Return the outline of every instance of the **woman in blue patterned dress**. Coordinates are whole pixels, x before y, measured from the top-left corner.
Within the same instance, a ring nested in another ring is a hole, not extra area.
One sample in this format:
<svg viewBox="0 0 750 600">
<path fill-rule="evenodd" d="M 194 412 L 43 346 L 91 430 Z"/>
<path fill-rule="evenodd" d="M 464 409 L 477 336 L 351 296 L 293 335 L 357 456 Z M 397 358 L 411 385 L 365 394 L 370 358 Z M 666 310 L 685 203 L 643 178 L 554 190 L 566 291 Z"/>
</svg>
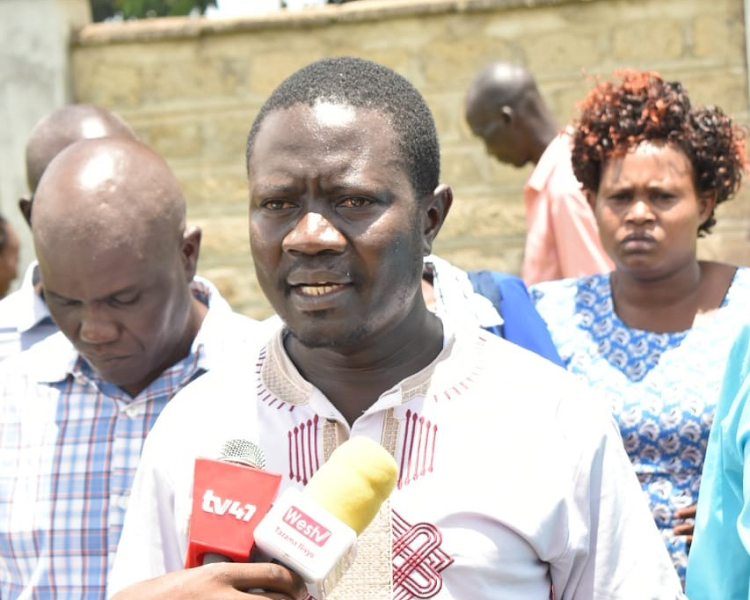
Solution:
<svg viewBox="0 0 750 600">
<path fill-rule="evenodd" d="M 612 81 L 600 82 L 583 101 L 581 116 L 575 126 L 573 159 L 575 172 L 596 215 L 603 245 L 617 266 L 611 273 L 539 284 L 531 289 L 536 305 L 546 322 L 566 368 L 586 379 L 610 401 L 627 450 L 683 582 L 703 461 L 724 365 L 739 314 L 746 314 L 750 305 L 750 269 L 697 259 L 697 239 L 712 230 L 715 206 L 733 197 L 739 188 L 746 165 L 744 139 L 740 130 L 717 107 L 693 108 L 681 84 L 666 82 L 656 74 L 624 70 Z"/>
</svg>

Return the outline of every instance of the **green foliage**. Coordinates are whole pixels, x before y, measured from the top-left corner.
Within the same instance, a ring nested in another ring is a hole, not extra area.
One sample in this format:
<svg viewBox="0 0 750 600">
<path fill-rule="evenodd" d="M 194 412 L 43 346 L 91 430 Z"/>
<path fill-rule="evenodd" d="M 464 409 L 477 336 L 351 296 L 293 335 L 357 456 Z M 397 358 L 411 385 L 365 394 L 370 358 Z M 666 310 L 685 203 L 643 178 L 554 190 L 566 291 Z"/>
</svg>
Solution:
<svg viewBox="0 0 750 600">
<path fill-rule="evenodd" d="M 216 0 L 91 0 L 93 20 L 97 22 L 116 16 L 121 16 L 126 19 L 136 19 L 163 16 L 170 16 L 187 15 L 194 9 L 198 9 L 202 15 L 209 5 L 216 5 Z"/>
</svg>

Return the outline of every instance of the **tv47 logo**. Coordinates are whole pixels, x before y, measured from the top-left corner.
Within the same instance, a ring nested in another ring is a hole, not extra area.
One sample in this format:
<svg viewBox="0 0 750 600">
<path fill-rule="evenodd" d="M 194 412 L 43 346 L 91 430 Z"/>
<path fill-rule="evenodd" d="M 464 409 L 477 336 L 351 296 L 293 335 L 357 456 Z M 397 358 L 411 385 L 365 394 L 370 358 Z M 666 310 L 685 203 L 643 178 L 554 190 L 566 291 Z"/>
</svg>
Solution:
<svg viewBox="0 0 750 600">
<path fill-rule="evenodd" d="M 215 494 L 212 489 L 207 489 L 203 495 L 202 510 L 210 514 L 215 514 L 221 516 L 229 514 L 233 516 L 238 520 L 247 522 L 252 518 L 256 511 L 256 506 L 252 504 L 229 499 L 223 499 Z"/>
</svg>

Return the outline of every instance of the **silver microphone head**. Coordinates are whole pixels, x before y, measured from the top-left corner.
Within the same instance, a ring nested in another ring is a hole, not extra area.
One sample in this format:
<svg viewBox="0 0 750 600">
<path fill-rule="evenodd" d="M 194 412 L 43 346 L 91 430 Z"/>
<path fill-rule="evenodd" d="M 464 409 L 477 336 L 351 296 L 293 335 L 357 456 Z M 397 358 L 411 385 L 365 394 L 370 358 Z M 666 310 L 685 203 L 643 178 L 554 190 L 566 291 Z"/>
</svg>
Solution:
<svg viewBox="0 0 750 600">
<path fill-rule="evenodd" d="M 228 461 L 242 464 L 259 469 L 265 469 L 265 457 L 263 452 L 257 444 L 251 441 L 242 439 L 233 439 L 226 442 L 222 448 L 219 458 L 219 460 Z"/>
</svg>

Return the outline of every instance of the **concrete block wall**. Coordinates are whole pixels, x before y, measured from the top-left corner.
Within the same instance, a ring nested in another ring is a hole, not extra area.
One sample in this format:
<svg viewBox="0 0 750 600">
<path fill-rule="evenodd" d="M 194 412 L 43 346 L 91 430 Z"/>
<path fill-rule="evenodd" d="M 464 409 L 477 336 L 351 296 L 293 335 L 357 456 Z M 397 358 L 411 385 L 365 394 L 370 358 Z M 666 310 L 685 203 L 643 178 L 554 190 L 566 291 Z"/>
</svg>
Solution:
<svg viewBox="0 0 750 600">
<path fill-rule="evenodd" d="M 143 140 L 165 156 L 182 183 L 188 200 L 189 220 L 204 227 L 204 240 L 199 271 L 216 282 L 236 308 L 256 318 L 269 314 L 269 308 L 255 282 L 247 238 L 247 197 L 244 164 L 245 135 L 263 100 L 284 77 L 314 59 L 334 55 L 354 55 L 378 61 L 402 73 L 422 91 L 435 114 L 443 151 L 443 181 L 452 184 L 457 199 L 434 250 L 465 268 L 489 268 L 517 272 L 521 261 L 525 224 L 520 193 L 532 166 L 519 169 L 503 166 L 490 159 L 465 125 L 462 107 L 465 88 L 479 68 L 494 59 L 523 63 L 536 75 L 542 91 L 562 125 L 575 115 L 574 105 L 591 85 L 590 76 L 608 76 L 619 67 L 649 68 L 682 81 L 697 104 L 717 103 L 743 123 L 748 121 L 748 91 L 743 0 L 541 0 L 361 0 L 355 3 L 220 21 L 191 18 L 87 26 L 80 31 L 71 51 L 75 99 L 107 105 L 130 121 Z M 750 188 L 719 210 L 716 232 L 700 246 L 701 255 L 750 265 Z"/>
</svg>

